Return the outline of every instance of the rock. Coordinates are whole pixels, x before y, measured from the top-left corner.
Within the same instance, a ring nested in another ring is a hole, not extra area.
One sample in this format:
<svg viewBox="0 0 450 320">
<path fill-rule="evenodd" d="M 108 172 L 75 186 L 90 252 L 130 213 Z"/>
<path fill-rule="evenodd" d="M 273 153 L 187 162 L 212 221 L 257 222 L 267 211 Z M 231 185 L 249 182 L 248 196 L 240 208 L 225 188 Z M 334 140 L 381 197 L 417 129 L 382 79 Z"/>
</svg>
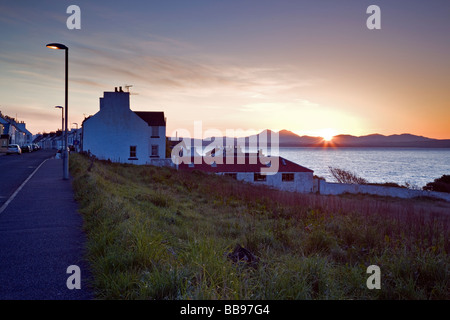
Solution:
<svg viewBox="0 0 450 320">
<path fill-rule="evenodd" d="M 259 258 L 257 257 L 247 249 L 237 244 L 233 251 L 227 255 L 228 259 L 229 259 L 235 263 L 243 263 L 254 268 L 257 268 L 259 262 Z"/>
</svg>

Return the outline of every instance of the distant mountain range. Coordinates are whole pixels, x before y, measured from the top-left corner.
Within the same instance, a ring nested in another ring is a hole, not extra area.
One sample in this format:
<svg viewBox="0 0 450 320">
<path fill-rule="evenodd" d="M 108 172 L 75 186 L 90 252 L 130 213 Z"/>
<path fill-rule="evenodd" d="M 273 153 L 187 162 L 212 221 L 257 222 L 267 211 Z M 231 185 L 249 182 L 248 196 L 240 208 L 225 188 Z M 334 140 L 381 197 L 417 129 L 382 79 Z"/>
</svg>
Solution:
<svg viewBox="0 0 450 320">
<path fill-rule="evenodd" d="M 379 134 L 372 134 L 364 136 L 342 135 L 335 135 L 331 141 L 324 141 L 323 137 L 301 136 L 287 130 L 278 131 L 280 147 L 399 147 L 422 148 L 450 148 L 450 139 L 435 139 L 409 134 L 399 134 L 386 136 Z M 266 133 L 269 138 L 272 131 L 270 130 L 265 130 L 257 136 Z"/>
<path fill-rule="evenodd" d="M 409 134 L 398 134 L 386 136 L 379 134 L 372 134 L 363 136 L 343 135 L 335 135 L 331 141 L 324 141 L 323 137 L 305 136 L 300 136 L 288 130 L 282 130 L 278 132 L 279 136 L 279 146 L 282 147 L 339 147 L 391 147 L 414 148 L 450 148 L 450 139 L 435 139 Z M 267 129 L 256 135 L 246 137 L 246 143 L 255 139 L 259 139 L 266 134 L 268 142 L 273 132 Z M 203 143 L 204 147 L 212 142 L 204 140 Z M 227 139 L 222 136 L 224 145 Z"/>
</svg>

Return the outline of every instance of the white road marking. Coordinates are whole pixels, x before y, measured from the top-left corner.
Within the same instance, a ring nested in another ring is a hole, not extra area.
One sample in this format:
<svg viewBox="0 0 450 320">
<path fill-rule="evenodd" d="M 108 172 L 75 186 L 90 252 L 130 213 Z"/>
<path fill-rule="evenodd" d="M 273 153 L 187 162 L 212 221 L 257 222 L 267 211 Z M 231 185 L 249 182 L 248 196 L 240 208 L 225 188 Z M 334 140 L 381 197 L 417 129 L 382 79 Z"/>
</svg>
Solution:
<svg viewBox="0 0 450 320">
<path fill-rule="evenodd" d="M 43 164 L 50 159 L 45 159 L 30 175 L 18 188 L 11 196 L 3 205 L 0 209 L 0 214 L 2 214 L 9 204 L 16 196 L 20 191 L 32 177 Z"/>
</svg>

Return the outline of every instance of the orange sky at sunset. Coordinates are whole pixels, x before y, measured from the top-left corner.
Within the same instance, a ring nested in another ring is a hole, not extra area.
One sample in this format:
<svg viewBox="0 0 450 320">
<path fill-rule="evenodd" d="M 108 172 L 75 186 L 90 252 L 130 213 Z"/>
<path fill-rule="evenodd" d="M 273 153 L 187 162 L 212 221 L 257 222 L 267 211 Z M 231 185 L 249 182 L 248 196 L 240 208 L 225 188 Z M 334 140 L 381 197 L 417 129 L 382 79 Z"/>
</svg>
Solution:
<svg viewBox="0 0 450 320">
<path fill-rule="evenodd" d="M 376 133 L 387 135 L 407 133 L 440 139 L 450 139 L 450 65 L 448 61 L 450 50 L 450 3 L 439 1 L 375 1 L 381 8 L 382 30 L 369 30 L 366 26 L 368 1 L 260 1 L 194 2 L 170 1 L 163 3 L 131 1 L 112 5 L 106 1 L 81 1 L 77 2 L 81 9 L 82 21 L 81 30 L 68 30 L 66 25 L 68 1 L 43 1 L 39 7 L 28 1 L 0 5 L 0 29 L 9 31 L 0 37 L 0 112 L 27 123 L 27 128 L 33 133 L 54 131 L 60 127 L 60 114 L 53 106 L 64 104 L 64 54 L 44 47 L 49 42 L 62 42 L 70 48 L 69 67 L 69 107 L 71 128 L 81 124 L 84 118 L 97 112 L 103 91 L 113 91 L 115 87 L 132 84 L 131 106 L 133 110 L 164 111 L 167 118 L 167 135 L 173 135 L 180 129 L 193 130 L 194 121 L 202 121 L 203 129 L 214 128 L 225 132 L 227 128 L 259 131 L 287 129 L 300 135 L 329 136 L 340 134 L 364 135 Z"/>
</svg>

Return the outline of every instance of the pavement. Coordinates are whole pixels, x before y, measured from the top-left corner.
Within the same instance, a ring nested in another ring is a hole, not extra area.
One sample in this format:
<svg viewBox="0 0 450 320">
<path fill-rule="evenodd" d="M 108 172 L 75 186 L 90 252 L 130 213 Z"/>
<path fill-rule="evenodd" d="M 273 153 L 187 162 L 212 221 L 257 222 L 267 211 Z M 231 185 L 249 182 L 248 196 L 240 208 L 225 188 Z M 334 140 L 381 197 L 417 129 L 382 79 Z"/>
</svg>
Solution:
<svg viewBox="0 0 450 320">
<path fill-rule="evenodd" d="M 86 236 L 82 229 L 83 221 L 78 209 L 71 184 L 71 180 L 62 180 L 62 160 L 51 158 L 44 161 L 41 165 L 0 214 L 0 300 L 86 300 L 93 299 L 93 294 L 89 284 L 90 276 L 89 266 L 85 259 L 85 252 Z M 80 289 L 75 288 L 80 283 Z"/>
</svg>

